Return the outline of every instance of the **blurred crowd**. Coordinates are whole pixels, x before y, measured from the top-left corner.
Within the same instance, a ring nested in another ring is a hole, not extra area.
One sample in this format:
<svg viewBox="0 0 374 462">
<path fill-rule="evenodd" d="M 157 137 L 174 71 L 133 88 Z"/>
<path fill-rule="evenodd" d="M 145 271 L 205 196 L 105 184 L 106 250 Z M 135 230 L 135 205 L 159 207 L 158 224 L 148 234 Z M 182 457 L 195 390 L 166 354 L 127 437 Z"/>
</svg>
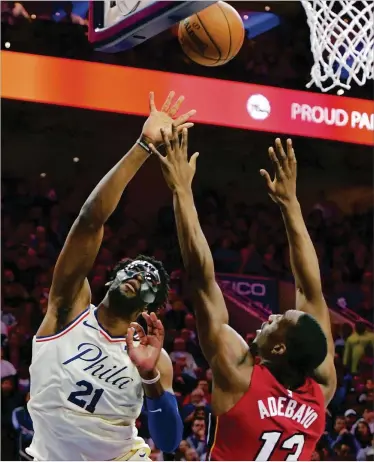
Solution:
<svg viewBox="0 0 374 462">
<path fill-rule="evenodd" d="M 35 19 L 59 22 L 70 22 L 74 24 L 78 24 L 83 26 L 87 26 L 88 7 L 89 9 L 88 1 L 30 1 L 25 2 L 3 1 L 1 4 L 1 8 L 2 22 L 5 22 L 11 25 L 19 23 L 23 21 L 30 21 Z"/>
<path fill-rule="evenodd" d="M 46 311 L 50 283 L 54 264 L 74 217 L 65 210 L 69 198 L 42 178 L 33 184 L 24 181 L 6 180 L 2 181 L 2 243 L 3 265 L 1 324 L 2 444 L 2 460 L 28 459 L 24 451 L 32 438 L 33 428 L 26 406 L 30 384 L 29 373 L 32 339 Z M 139 253 L 151 254 L 164 262 L 172 277 L 168 304 L 160 314 L 166 329 L 165 347 L 173 361 L 175 390 L 185 425 L 184 439 L 175 455 L 162 454 L 149 439 L 146 414 L 142 414 L 137 423 L 140 435 L 150 441 L 153 460 L 204 460 L 206 452 L 206 418 L 209 412 L 212 375 L 199 348 L 193 312 L 184 288 L 172 208 L 166 207 L 160 209 L 154 228 L 145 227 L 137 220 L 115 213 L 105 228 L 103 243 L 90 277 L 94 303 L 99 303 L 104 293 L 109 268 L 123 257 L 133 258 Z M 269 276 L 284 280 L 292 280 L 286 239 L 279 211 L 270 204 L 247 204 L 210 190 L 197 197 L 197 205 L 208 241 L 213 251 L 217 271 Z M 313 460 L 373 460 L 374 413 L 373 408 L 374 385 L 372 376 L 374 336 L 362 322 L 353 327 L 345 323 L 336 330 L 336 363 L 338 374 L 338 390 L 327 411 L 327 431 L 316 448 Z M 329 301 L 338 307 L 348 306 L 368 319 L 372 318 L 372 211 L 344 216 L 335 203 L 328 202 L 322 193 L 307 215 L 307 223 L 318 253 L 325 292 Z M 254 338 L 248 335 L 248 343 Z"/>
</svg>

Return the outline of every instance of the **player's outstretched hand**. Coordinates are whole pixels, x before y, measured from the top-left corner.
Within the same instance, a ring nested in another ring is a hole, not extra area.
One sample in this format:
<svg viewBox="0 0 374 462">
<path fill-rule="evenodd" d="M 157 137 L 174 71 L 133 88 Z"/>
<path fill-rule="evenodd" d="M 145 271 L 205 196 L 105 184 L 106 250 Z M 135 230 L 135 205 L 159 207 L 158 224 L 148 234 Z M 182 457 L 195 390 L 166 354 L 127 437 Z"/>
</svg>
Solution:
<svg viewBox="0 0 374 462">
<path fill-rule="evenodd" d="M 265 170 L 261 168 L 260 173 L 266 181 L 269 196 L 271 197 L 273 201 L 281 205 L 283 205 L 295 199 L 296 199 L 297 164 L 294 150 L 292 144 L 292 140 L 288 138 L 287 143 L 286 152 L 285 152 L 281 141 L 278 137 L 275 141 L 275 152 L 273 147 L 269 147 L 268 154 L 274 168 L 275 172 L 274 180 L 271 180 L 269 173 Z"/>
<path fill-rule="evenodd" d="M 161 130 L 162 137 L 166 150 L 166 156 L 161 155 L 154 146 L 150 144 L 151 151 L 159 158 L 164 177 L 170 189 L 173 191 L 180 189 L 185 190 L 191 188 L 192 181 L 196 170 L 196 161 L 199 153 L 194 153 L 188 161 L 188 128 L 182 128 L 182 138 L 180 142 L 177 126 L 173 123 L 171 135 L 164 129 Z"/>
<path fill-rule="evenodd" d="M 179 132 L 184 128 L 191 128 L 194 124 L 188 121 L 196 112 L 196 110 L 191 110 L 177 117 L 177 114 L 184 100 L 184 96 L 181 96 L 174 102 L 175 91 L 171 91 L 160 110 L 157 109 L 155 104 L 153 91 L 149 94 L 149 106 L 150 114 L 143 127 L 142 136 L 147 143 L 152 143 L 157 146 L 162 143 L 162 137 L 160 132 L 161 128 L 167 131 L 171 134 L 171 125 L 174 124 Z"/>
<path fill-rule="evenodd" d="M 140 373 L 144 372 L 144 373 L 152 371 L 156 366 L 163 346 L 164 338 L 164 328 L 161 322 L 157 317 L 155 313 L 143 313 L 142 315 L 147 324 L 148 335 L 146 334 L 141 326 L 137 322 L 132 322 L 128 330 L 127 339 L 127 344 L 128 354 L 131 360 L 136 366 Z M 137 333 L 140 343 L 138 346 L 134 346 L 134 333 Z"/>
</svg>

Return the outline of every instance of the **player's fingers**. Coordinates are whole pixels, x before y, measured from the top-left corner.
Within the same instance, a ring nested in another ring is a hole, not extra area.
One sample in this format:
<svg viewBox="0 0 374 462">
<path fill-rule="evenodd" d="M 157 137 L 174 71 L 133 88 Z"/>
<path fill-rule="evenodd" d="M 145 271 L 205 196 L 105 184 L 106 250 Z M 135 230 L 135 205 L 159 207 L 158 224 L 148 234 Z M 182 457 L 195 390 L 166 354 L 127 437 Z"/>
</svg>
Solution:
<svg viewBox="0 0 374 462">
<path fill-rule="evenodd" d="M 172 152 L 172 147 L 170 141 L 169 136 L 164 128 L 162 130 L 161 128 L 161 133 L 162 137 L 165 147 L 167 155 L 171 154 Z"/>
<path fill-rule="evenodd" d="M 166 160 L 166 159 L 155 147 L 151 142 L 149 145 L 148 145 L 154 155 L 155 154 L 157 156 L 162 164 L 165 164 Z"/>
<path fill-rule="evenodd" d="M 143 312 L 142 315 L 145 321 L 146 321 L 147 327 L 148 335 L 152 335 L 154 334 L 153 329 L 153 324 L 152 322 L 149 314 L 145 312 Z"/>
<path fill-rule="evenodd" d="M 176 119 L 174 120 L 174 124 L 177 126 L 179 126 L 187 122 L 190 118 L 196 114 L 196 110 L 192 110 L 180 116 Z"/>
<path fill-rule="evenodd" d="M 133 342 L 133 336 L 135 331 L 133 328 L 129 327 L 127 331 L 126 343 L 128 352 L 130 352 L 133 348 L 134 347 Z"/>
<path fill-rule="evenodd" d="M 149 317 L 152 323 L 153 327 L 156 327 L 158 319 L 158 318 L 155 312 L 151 312 L 149 315 Z"/>
<path fill-rule="evenodd" d="M 149 97 L 149 109 L 151 113 L 156 111 L 156 108 L 154 98 L 154 92 L 150 92 Z"/>
<path fill-rule="evenodd" d="M 183 127 L 182 134 L 181 153 L 184 158 L 187 159 L 188 155 L 188 129 Z"/>
<path fill-rule="evenodd" d="M 282 178 L 284 174 L 278 158 L 276 155 L 274 150 L 273 147 L 269 147 L 268 151 L 269 157 L 273 164 L 275 171 L 276 175 L 278 178 Z"/>
<path fill-rule="evenodd" d="M 199 152 L 195 152 L 191 157 L 189 163 L 191 167 L 192 167 L 194 171 L 196 171 L 196 167 L 197 159 L 199 155 Z"/>
<path fill-rule="evenodd" d="M 161 109 L 161 112 L 163 112 L 167 113 L 169 110 L 171 102 L 174 97 L 175 93 L 174 91 L 171 91 L 168 96 L 163 105 Z"/>
<path fill-rule="evenodd" d="M 153 327 L 154 333 L 160 340 L 164 335 L 164 330 L 163 326 L 161 322 L 157 317 L 157 315 L 153 312 L 149 314 Z"/>
<path fill-rule="evenodd" d="M 178 155 L 179 155 L 181 150 L 180 147 L 179 135 L 178 132 L 177 127 L 173 122 L 172 127 L 172 141 L 174 152 Z"/>
<path fill-rule="evenodd" d="M 193 127 L 194 125 L 194 123 L 184 123 L 186 124 L 179 125 L 177 128 L 178 133 L 181 133 L 184 128 L 188 129 Z"/>
<path fill-rule="evenodd" d="M 131 322 L 133 323 L 130 323 L 130 328 L 134 329 L 134 330 L 139 338 L 140 342 L 143 343 L 146 339 L 146 335 L 141 325 L 135 322 Z"/>
<path fill-rule="evenodd" d="M 173 122 L 172 127 L 172 138 L 174 143 L 179 143 L 179 137 L 177 127 Z"/>
<path fill-rule="evenodd" d="M 295 154 L 293 147 L 292 141 L 291 139 L 287 139 L 287 155 L 290 166 L 290 168 L 295 167 L 297 163 L 296 157 Z"/>
<path fill-rule="evenodd" d="M 158 319 L 156 324 L 157 330 L 157 336 L 162 342 L 165 335 L 164 328 L 162 322 L 159 320 Z"/>
<path fill-rule="evenodd" d="M 288 168 L 287 156 L 284 150 L 281 140 L 278 137 L 275 141 L 276 150 L 276 154 L 279 159 L 280 159 L 281 166 L 285 172 Z"/>
<path fill-rule="evenodd" d="M 179 110 L 179 109 L 185 98 L 184 96 L 180 96 L 175 103 L 168 112 L 168 114 L 170 117 L 174 117 L 177 113 Z"/>
<path fill-rule="evenodd" d="M 266 170 L 262 169 L 260 170 L 260 174 L 265 180 L 269 189 L 271 189 L 272 185 L 272 181 L 270 176 L 268 172 Z"/>
</svg>

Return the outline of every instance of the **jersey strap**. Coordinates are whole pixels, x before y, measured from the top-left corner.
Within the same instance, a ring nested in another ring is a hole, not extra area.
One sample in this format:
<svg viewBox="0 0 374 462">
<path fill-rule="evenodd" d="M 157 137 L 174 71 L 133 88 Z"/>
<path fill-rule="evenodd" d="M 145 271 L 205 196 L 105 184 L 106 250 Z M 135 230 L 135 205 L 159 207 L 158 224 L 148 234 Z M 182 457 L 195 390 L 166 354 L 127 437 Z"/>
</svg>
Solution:
<svg viewBox="0 0 374 462">
<path fill-rule="evenodd" d="M 35 336 L 35 341 L 38 343 L 57 339 L 68 333 L 70 331 L 89 315 L 90 311 L 90 307 L 88 307 L 66 326 L 64 329 L 57 333 L 53 335 L 49 336 Z"/>
<path fill-rule="evenodd" d="M 212 413 L 209 413 L 208 418 L 208 426 L 207 433 L 208 437 L 207 440 L 208 452 L 206 460 L 210 462 L 212 455 L 216 441 L 218 426 L 219 421 L 219 417 L 214 416 Z"/>
</svg>

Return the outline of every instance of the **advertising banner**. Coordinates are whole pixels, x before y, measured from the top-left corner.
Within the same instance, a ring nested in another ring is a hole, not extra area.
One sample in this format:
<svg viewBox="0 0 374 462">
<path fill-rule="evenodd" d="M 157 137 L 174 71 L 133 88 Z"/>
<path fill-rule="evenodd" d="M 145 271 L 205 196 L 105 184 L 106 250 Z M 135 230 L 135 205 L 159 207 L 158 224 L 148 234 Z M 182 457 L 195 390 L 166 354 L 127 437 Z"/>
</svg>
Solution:
<svg viewBox="0 0 374 462">
<path fill-rule="evenodd" d="M 226 290 L 237 296 L 241 301 L 250 303 L 254 307 L 258 308 L 259 311 L 264 313 L 266 312 L 279 313 L 278 288 L 278 283 L 277 279 L 258 277 L 260 276 L 251 276 L 240 274 L 235 274 L 217 273 L 217 279 L 223 290 Z"/>
<path fill-rule="evenodd" d="M 159 103 L 171 89 L 185 96 L 189 107 L 198 110 L 194 121 L 199 123 L 281 134 L 311 137 L 368 145 L 374 145 L 374 106 L 372 101 L 303 91 L 297 91 L 259 85 L 157 71 L 20 53 L 2 51 L 1 60 L 1 97 L 6 98 L 144 116 L 148 114 L 148 93 L 154 90 Z"/>
</svg>

